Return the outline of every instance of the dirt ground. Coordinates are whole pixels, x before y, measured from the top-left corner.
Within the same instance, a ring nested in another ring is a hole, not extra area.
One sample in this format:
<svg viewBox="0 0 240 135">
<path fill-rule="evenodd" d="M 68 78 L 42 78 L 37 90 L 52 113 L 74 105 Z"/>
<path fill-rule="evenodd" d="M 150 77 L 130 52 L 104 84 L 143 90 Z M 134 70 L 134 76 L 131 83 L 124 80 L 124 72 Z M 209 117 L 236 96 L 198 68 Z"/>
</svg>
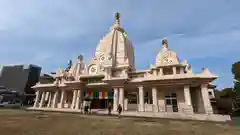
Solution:
<svg viewBox="0 0 240 135">
<path fill-rule="evenodd" d="M 226 124 L 214 123 L 207 122 L 187 121 L 181 121 L 162 119 L 151 120 L 142 118 L 121 118 L 119 119 L 114 117 L 100 116 L 82 116 L 78 114 L 57 113 L 43 112 L 28 112 L 21 110 L 10 110 L 0 109 L 0 135 L 240 135 L 240 131 L 237 127 Z"/>
</svg>

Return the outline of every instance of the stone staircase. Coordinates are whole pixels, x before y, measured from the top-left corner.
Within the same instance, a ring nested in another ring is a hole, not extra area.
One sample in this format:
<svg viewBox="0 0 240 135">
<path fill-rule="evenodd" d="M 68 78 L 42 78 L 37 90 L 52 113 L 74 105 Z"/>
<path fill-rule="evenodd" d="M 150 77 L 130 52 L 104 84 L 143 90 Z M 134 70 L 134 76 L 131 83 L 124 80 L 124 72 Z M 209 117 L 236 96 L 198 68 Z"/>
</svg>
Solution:
<svg viewBox="0 0 240 135">
<path fill-rule="evenodd" d="M 182 105 L 180 109 L 180 113 L 181 112 L 185 114 L 193 114 L 193 107 L 188 105 Z"/>
</svg>

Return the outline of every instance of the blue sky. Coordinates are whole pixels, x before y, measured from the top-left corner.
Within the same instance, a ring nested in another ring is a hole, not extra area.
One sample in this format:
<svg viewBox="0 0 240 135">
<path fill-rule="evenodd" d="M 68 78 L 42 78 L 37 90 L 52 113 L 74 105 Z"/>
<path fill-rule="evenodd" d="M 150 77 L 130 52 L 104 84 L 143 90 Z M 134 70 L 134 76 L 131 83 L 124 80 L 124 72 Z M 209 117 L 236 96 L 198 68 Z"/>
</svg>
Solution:
<svg viewBox="0 0 240 135">
<path fill-rule="evenodd" d="M 176 52 L 180 59 L 187 59 L 190 64 L 192 64 L 194 72 L 199 72 L 204 67 L 208 67 L 211 72 L 220 76 L 215 82 L 219 88 L 230 87 L 233 85 L 232 81 L 231 66 L 234 62 L 240 60 L 240 0 L 147 0 L 85 0 L 20 0 L 0 0 L 0 64 L 4 65 L 15 64 L 27 64 L 32 63 L 43 67 L 43 72 L 55 71 L 59 67 L 66 67 L 69 59 L 74 60 L 80 54 L 84 54 L 86 63 L 94 55 L 95 49 L 100 39 L 108 32 L 109 28 L 114 22 L 114 16 L 115 12 L 121 12 L 121 26 L 128 32 L 128 36 L 134 45 L 136 64 L 138 69 L 144 69 L 149 68 L 150 64 L 154 64 L 156 55 L 161 47 L 161 40 L 165 37 L 168 39 L 170 48 Z M 147 57 L 140 56 L 144 51 L 147 55 Z"/>
</svg>

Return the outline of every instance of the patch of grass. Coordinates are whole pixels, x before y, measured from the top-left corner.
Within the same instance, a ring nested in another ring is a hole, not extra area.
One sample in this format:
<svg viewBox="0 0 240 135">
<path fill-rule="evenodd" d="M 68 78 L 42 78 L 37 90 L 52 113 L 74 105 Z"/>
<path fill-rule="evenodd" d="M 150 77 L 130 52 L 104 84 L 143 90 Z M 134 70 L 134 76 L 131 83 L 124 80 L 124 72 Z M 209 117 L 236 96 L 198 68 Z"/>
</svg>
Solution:
<svg viewBox="0 0 240 135">
<path fill-rule="evenodd" d="M 145 118 L 124 118 L 118 119 L 113 117 L 93 116 L 83 116 L 76 114 L 59 113 L 41 112 L 29 112 L 18 110 L 0 110 L 0 134 L 3 135 L 177 135 L 239 135 L 240 130 L 235 127 L 225 124 L 207 123 L 209 122 L 183 121 L 169 120 L 165 119 L 149 120 Z"/>
</svg>

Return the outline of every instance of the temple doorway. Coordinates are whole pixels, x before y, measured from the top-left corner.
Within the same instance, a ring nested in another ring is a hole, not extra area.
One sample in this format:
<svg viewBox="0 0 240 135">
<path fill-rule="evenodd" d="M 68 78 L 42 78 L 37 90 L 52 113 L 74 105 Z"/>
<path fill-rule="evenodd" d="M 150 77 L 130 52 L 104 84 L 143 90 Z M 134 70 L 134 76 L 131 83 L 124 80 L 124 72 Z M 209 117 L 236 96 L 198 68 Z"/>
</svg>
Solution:
<svg viewBox="0 0 240 135">
<path fill-rule="evenodd" d="M 110 103 L 112 104 L 113 100 L 111 99 L 92 99 L 91 102 L 91 109 L 107 109 Z"/>
<path fill-rule="evenodd" d="M 128 99 L 127 110 L 132 111 L 137 111 L 138 109 L 138 102 L 139 104 L 138 97 L 138 93 L 136 92 L 126 92 L 126 98 Z"/>
<path fill-rule="evenodd" d="M 85 97 L 89 97 L 90 101 L 90 108 L 93 109 L 107 109 L 110 103 L 112 104 L 113 102 L 113 92 L 111 91 L 107 92 L 85 92 L 84 95 Z"/>
<path fill-rule="evenodd" d="M 166 92 L 165 93 L 165 103 L 166 111 L 169 112 L 178 112 L 178 108 L 177 95 L 175 92 L 168 91 Z"/>
</svg>

